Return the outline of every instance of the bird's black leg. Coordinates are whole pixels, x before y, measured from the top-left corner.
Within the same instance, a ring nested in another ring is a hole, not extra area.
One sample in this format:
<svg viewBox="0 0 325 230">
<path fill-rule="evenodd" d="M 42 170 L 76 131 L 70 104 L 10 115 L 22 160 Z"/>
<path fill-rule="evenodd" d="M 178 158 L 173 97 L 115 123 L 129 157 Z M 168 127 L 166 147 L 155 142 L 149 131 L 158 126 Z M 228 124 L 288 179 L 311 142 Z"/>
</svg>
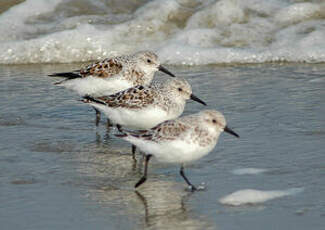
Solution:
<svg viewBox="0 0 325 230">
<path fill-rule="evenodd" d="M 116 128 L 117 128 L 119 132 L 123 133 L 122 126 L 118 124 L 116 124 Z"/>
<path fill-rule="evenodd" d="M 180 170 L 180 175 L 182 176 L 185 181 L 189 186 L 191 190 L 192 191 L 193 191 L 197 190 L 195 186 L 191 184 L 191 183 L 187 178 L 184 173 L 184 167 L 182 164 Z"/>
<path fill-rule="evenodd" d="M 107 118 L 106 131 L 108 133 L 109 133 L 112 126 L 113 126 L 109 118 Z"/>
<path fill-rule="evenodd" d="M 146 155 L 145 159 L 145 163 L 144 174 L 140 180 L 136 183 L 135 188 L 136 188 L 145 182 L 147 178 L 147 175 L 148 163 L 152 155 L 150 154 L 148 155 Z"/>
<path fill-rule="evenodd" d="M 136 146 L 134 145 L 132 145 L 132 157 L 135 162 L 136 162 L 136 156 L 135 158 L 136 150 Z"/>
<path fill-rule="evenodd" d="M 99 110 L 94 107 L 94 109 L 96 113 L 96 121 L 95 122 L 96 126 L 98 126 L 100 121 L 101 114 Z"/>
<path fill-rule="evenodd" d="M 107 127 L 108 129 L 113 126 L 113 125 L 109 118 L 107 118 Z"/>
</svg>

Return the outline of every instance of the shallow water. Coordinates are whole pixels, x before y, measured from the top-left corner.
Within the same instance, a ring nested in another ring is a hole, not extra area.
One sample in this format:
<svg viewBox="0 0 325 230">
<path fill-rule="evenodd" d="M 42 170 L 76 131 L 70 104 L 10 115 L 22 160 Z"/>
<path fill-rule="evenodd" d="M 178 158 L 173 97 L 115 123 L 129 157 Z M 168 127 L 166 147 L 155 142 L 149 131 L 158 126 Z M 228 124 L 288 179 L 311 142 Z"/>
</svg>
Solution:
<svg viewBox="0 0 325 230">
<path fill-rule="evenodd" d="M 206 190 L 191 194 L 186 191 L 185 183 L 178 174 L 178 166 L 160 164 L 154 161 L 150 166 L 148 181 L 136 193 L 132 187 L 140 177 L 140 165 L 134 165 L 131 159 L 130 145 L 107 134 L 104 121 L 95 129 L 93 110 L 79 101 L 78 96 L 62 88 L 53 85 L 54 79 L 45 76 L 49 73 L 79 68 L 79 64 L 69 65 L 25 65 L 0 67 L 0 141 L 0 221 L 3 229 L 198 229 L 323 229 L 325 212 L 324 192 L 325 106 L 325 65 L 304 65 L 300 64 L 280 65 L 250 65 L 187 67 L 168 66 L 171 71 L 189 80 L 196 95 L 208 102 L 208 108 L 216 108 L 224 113 L 230 126 L 242 137 L 238 139 L 223 133 L 218 145 L 208 156 L 185 169 L 190 180 L 196 185 L 205 184 Z M 233 206 L 219 203 L 221 198 L 234 192 L 246 189 L 265 191 L 276 191 L 287 195 L 256 204 Z M 204 108 L 199 103 L 188 103 L 185 114 L 196 112 Z M 293 189 L 299 189 L 297 193 L 287 193 Z"/>
</svg>

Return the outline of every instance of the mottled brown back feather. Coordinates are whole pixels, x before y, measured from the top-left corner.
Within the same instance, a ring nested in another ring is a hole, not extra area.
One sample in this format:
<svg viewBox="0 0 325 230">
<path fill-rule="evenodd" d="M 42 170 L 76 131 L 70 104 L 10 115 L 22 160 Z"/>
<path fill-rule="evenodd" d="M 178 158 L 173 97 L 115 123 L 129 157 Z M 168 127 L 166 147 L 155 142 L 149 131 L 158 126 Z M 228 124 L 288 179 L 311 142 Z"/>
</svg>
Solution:
<svg viewBox="0 0 325 230">
<path fill-rule="evenodd" d="M 156 92 L 152 90 L 148 87 L 138 86 L 136 86 L 109 96 L 100 97 L 96 98 L 98 99 L 105 102 L 109 107 L 115 108 L 117 107 L 135 109 L 140 109 L 154 103 L 155 97 Z M 153 95 L 149 96 L 147 96 L 151 94 Z"/>
<path fill-rule="evenodd" d="M 96 76 L 101 78 L 105 78 L 110 77 L 114 75 L 119 74 L 122 70 L 122 65 L 117 58 L 108 58 L 90 65 L 80 70 L 80 74 L 84 77 L 86 77 L 90 75 Z"/>
</svg>

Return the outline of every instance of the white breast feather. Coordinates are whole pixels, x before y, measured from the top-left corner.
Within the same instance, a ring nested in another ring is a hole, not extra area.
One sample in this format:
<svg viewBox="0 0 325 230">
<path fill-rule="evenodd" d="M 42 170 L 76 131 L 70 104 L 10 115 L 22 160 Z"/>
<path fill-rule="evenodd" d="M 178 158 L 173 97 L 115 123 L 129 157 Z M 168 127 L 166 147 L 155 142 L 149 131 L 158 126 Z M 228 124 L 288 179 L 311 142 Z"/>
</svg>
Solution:
<svg viewBox="0 0 325 230">
<path fill-rule="evenodd" d="M 62 85 L 67 88 L 77 92 L 80 96 L 89 95 L 96 97 L 98 96 L 109 95 L 113 94 L 131 87 L 133 86 L 130 82 L 122 79 L 114 78 L 107 79 L 103 78 L 93 77 L 89 76 L 89 77 L 70 80 L 62 83 L 61 85 Z"/>
</svg>

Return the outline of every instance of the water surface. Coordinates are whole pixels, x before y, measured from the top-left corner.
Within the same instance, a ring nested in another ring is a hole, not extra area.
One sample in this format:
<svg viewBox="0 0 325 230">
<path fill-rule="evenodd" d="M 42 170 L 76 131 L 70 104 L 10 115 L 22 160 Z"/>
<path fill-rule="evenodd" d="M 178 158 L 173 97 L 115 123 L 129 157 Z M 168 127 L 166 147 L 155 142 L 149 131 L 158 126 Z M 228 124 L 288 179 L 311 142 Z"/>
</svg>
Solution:
<svg viewBox="0 0 325 230">
<path fill-rule="evenodd" d="M 132 186 L 141 176 L 141 167 L 132 163 L 129 144 L 107 134 L 104 121 L 95 129 L 93 110 L 79 101 L 79 97 L 73 93 L 53 85 L 54 79 L 45 76 L 49 73 L 79 68 L 80 64 L 66 65 L 25 65 L 0 67 L 0 166 L 0 221 L 3 229 L 160 229 L 323 229 L 325 210 L 324 192 L 325 108 L 325 65 L 305 65 L 299 64 L 277 65 L 273 64 L 189 67 L 168 66 L 171 71 L 190 80 L 195 94 L 207 102 L 208 108 L 217 109 L 224 113 L 230 127 L 240 134 L 241 138 L 237 139 L 227 134 L 222 134 L 218 145 L 208 156 L 185 169 L 188 177 L 196 185 L 204 184 L 207 189 L 193 194 L 186 191 L 185 183 L 178 173 L 179 168 L 175 165 L 162 165 L 154 161 L 150 164 L 149 179 L 136 193 Z M 218 200 L 238 190 L 251 189 L 266 191 L 285 191 L 299 187 L 301 192 L 256 204 L 237 206 L 222 205 Z M 204 107 L 197 103 L 188 103 L 184 114 L 197 112 Z"/>
</svg>

